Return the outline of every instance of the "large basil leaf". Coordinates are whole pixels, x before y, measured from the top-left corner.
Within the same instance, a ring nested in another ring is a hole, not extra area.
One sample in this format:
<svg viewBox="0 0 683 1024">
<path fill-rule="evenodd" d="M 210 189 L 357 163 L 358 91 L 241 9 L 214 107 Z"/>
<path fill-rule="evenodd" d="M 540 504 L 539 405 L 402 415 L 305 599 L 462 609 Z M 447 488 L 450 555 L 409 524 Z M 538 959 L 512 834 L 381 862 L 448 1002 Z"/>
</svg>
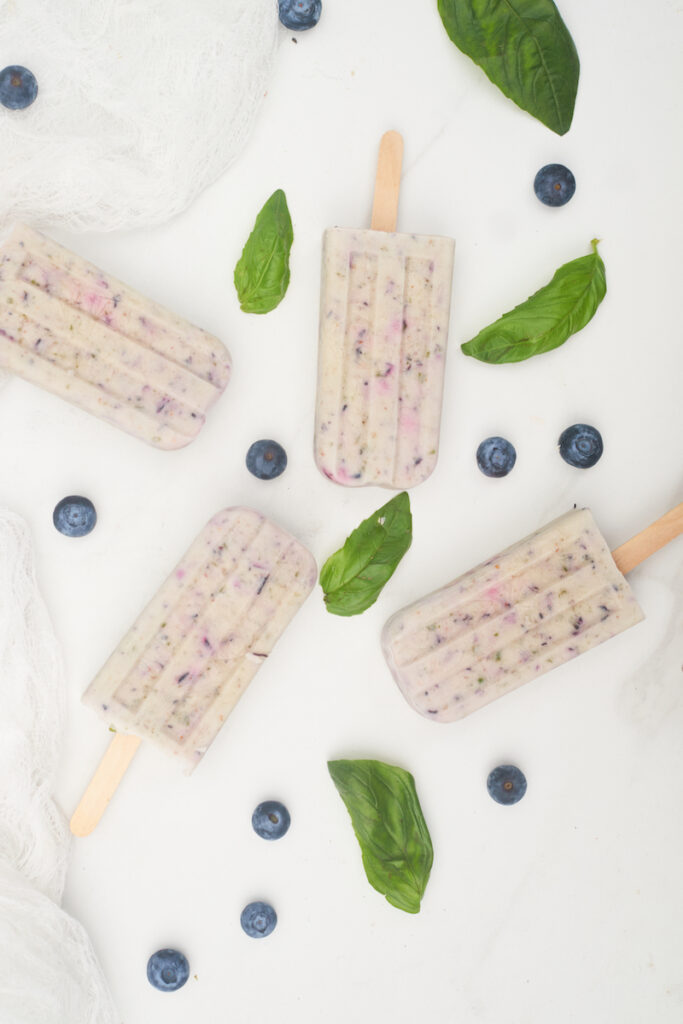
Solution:
<svg viewBox="0 0 683 1024">
<path fill-rule="evenodd" d="M 277 190 L 269 198 L 257 216 L 254 227 L 245 245 L 234 272 L 234 282 L 243 312 L 263 314 L 275 309 L 286 293 L 290 279 L 289 256 L 293 240 L 293 229 L 285 194 L 282 190 Z"/>
<path fill-rule="evenodd" d="M 320 578 L 327 610 L 333 614 L 349 616 L 361 613 L 373 604 L 410 546 L 412 539 L 412 519 L 408 493 L 401 492 L 365 520 L 350 534 L 342 548 L 329 557 L 321 569 Z"/>
<path fill-rule="evenodd" d="M 569 130 L 572 120 L 579 77 L 579 58 L 571 36 L 552 0 L 438 0 L 438 8 L 448 35 L 458 48 L 482 68 L 492 82 L 508 97 L 559 135 L 563 135 Z"/>
<path fill-rule="evenodd" d="M 409 913 L 418 913 L 433 863 L 433 849 L 428 829 L 423 816 L 412 775 L 405 770 L 376 760 L 337 760 L 328 762 L 329 772 L 349 812 L 361 849 L 363 863 L 368 880 L 392 905 Z"/>
<path fill-rule="evenodd" d="M 460 346 L 464 353 L 482 361 L 496 364 L 520 361 L 551 350 L 563 344 L 570 336 L 583 328 L 592 318 L 606 293 L 605 266 L 597 250 L 598 240 L 593 238 L 591 254 L 566 263 L 556 271 L 551 281 L 524 302 L 481 331 L 476 337 Z"/>
</svg>

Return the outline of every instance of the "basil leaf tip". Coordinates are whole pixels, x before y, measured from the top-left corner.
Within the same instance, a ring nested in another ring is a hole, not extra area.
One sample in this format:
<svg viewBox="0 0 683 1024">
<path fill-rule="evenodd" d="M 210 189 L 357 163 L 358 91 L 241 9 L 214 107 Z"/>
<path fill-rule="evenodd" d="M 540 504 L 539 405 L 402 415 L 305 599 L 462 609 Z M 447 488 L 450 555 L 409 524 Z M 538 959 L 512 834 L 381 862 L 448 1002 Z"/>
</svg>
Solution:
<svg viewBox="0 0 683 1024">
<path fill-rule="evenodd" d="M 559 135 L 564 135 L 571 127 L 580 72 L 579 57 L 573 40 L 553 0 L 454 0 L 438 0 L 438 9 L 447 33 L 454 44 L 478 65 L 503 94 Z"/>
<path fill-rule="evenodd" d="M 292 223 L 284 191 L 278 189 L 268 199 L 257 216 L 254 227 L 245 245 L 234 272 L 234 282 L 243 312 L 263 314 L 271 311 L 277 307 L 286 293 L 290 279 L 289 255 L 293 241 Z"/>
<path fill-rule="evenodd" d="M 390 904 L 408 913 L 418 913 L 430 874 L 433 861 L 433 850 L 430 836 L 417 795 L 414 778 L 408 771 L 377 760 L 336 760 L 327 762 L 329 773 L 348 811 L 361 849 L 363 866 L 370 884 L 385 897 Z"/>
<path fill-rule="evenodd" d="M 404 490 L 362 522 L 349 536 L 342 547 L 327 559 L 320 572 L 320 582 L 328 612 L 342 616 L 350 616 L 362 613 L 376 601 L 383 588 L 393 574 L 412 541 L 412 518 L 408 493 Z"/>
<path fill-rule="evenodd" d="M 598 252 L 599 239 L 592 239 L 590 254 L 570 261 L 559 268 L 549 283 L 480 332 L 471 340 L 461 345 L 463 353 L 484 362 L 498 364 L 522 361 L 560 346 L 572 335 L 581 330 L 593 317 L 607 292 L 605 266 Z"/>
</svg>

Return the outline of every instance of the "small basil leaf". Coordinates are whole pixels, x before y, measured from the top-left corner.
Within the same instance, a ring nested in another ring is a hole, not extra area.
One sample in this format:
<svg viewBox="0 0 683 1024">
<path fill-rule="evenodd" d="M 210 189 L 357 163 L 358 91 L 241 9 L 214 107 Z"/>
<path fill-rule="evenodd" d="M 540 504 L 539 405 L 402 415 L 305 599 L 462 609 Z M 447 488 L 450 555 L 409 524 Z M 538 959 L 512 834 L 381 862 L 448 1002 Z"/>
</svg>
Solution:
<svg viewBox="0 0 683 1024">
<path fill-rule="evenodd" d="M 520 361 L 551 350 L 561 345 L 573 334 L 581 330 L 593 317 L 606 293 L 605 266 L 597 250 L 598 240 L 593 238 L 591 254 L 566 263 L 556 271 L 551 281 L 525 301 L 484 329 L 475 337 L 461 346 L 464 353 L 487 363 L 499 364 Z"/>
<path fill-rule="evenodd" d="M 368 880 L 392 905 L 409 913 L 418 913 L 432 867 L 433 849 L 428 829 L 423 816 L 412 775 L 405 770 L 376 760 L 337 760 L 328 762 L 328 769 L 336 787 L 350 814 L 353 827 L 361 848 L 363 863 Z"/>
<path fill-rule="evenodd" d="M 342 548 L 329 557 L 321 569 L 320 580 L 328 612 L 342 616 L 349 616 L 361 613 L 375 602 L 384 586 L 393 574 L 412 541 L 412 519 L 408 494 L 402 491 L 365 520 L 350 534 Z"/>
<path fill-rule="evenodd" d="M 447 33 L 456 46 L 482 68 L 491 81 L 508 97 L 559 135 L 568 131 L 572 121 L 579 77 L 579 58 L 572 38 L 555 4 L 550 0 L 438 0 L 438 8 Z"/>
<path fill-rule="evenodd" d="M 250 313 L 264 314 L 276 308 L 286 293 L 290 279 L 289 256 L 293 240 L 293 229 L 285 194 L 282 190 L 277 190 L 269 198 L 257 216 L 254 227 L 245 245 L 240 259 L 235 267 L 234 280 L 242 311 Z"/>
</svg>

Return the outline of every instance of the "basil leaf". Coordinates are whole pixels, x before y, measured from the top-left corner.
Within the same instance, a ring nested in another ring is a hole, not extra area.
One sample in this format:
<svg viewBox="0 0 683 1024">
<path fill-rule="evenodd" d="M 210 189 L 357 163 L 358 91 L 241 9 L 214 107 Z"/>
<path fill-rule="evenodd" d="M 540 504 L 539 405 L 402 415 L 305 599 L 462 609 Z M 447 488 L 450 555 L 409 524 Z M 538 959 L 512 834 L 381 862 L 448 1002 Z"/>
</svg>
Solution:
<svg viewBox="0 0 683 1024">
<path fill-rule="evenodd" d="M 569 130 L 572 120 L 579 77 L 579 58 L 571 36 L 553 0 L 438 0 L 439 13 L 449 36 L 458 48 L 482 68 L 491 81 L 508 97 L 559 135 L 563 135 Z"/>
<path fill-rule="evenodd" d="M 433 859 L 432 844 L 417 795 L 413 776 L 405 770 L 376 760 L 337 760 L 328 762 L 328 769 L 336 787 L 350 814 L 353 827 L 361 848 L 363 865 L 369 882 L 394 906 L 409 913 L 418 913 L 431 870 Z"/>
<path fill-rule="evenodd" d="M 328 558 L 321 570 L 320 579 L 328 612 L 342 616 L 349 616 L 361 613 L 373 604 L 397 567 L 412 541 L 412 519 L 408 494 L 402 491 L 365 520 L 350 534 L 342 548 Z"/>
<path fill-rule="evenodd" d="M 269 198 L 257 216 L 254 227 L 243 249 L 242 255 L 235 268 L 234 281 L 242 311 L 250 313 L 264 314 L 276 308 L 286 293 L 290 279 L 289 256 L 293 240 L 293 229 L 285 194 L 282 190 L 277 190 Z"/>
<path fill-rule="evenodd" d="M 581 330 L 592 318 L 606 293 L 605 266 L 597 251 L 598 239 L 592 239 L 592 254 L 567 262 L 557 270 L 550 282 L 521 304 L 484 329 L 475 337 L 461 346 L 463 353 L 485 362 L 497 364 L 521 361 L 560 346 L 573 334 Z"/>
</svg>

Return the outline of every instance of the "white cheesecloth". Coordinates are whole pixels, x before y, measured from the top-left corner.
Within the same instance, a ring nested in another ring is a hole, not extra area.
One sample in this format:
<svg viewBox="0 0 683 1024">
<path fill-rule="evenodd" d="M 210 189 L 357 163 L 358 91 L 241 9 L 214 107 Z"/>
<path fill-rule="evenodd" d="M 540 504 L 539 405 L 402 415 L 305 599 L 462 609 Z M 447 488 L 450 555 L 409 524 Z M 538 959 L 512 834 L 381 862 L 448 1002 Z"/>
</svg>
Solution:
<svg viewBox="0 0 683 1024">
<path fill-rule="evenodd" d="M 39 227 L 55 225 L 74 231 L 126 229 L 165 221 L 179 212 L 223 172 L 241 151 L 271 78 L 278 38 L 277 0 L 0 0 L 0 66 L 23 65 L 32 71 L 38 82 L 38 98 L 27 109 L 14 111 L 0 107 L 0 226 L 21 219 Z"/>
<path fill-rule="evenodd" d="M 0 762 L 0 1024 L 115 1024 L 119 1021 L 85 929 L 60 908 L 69 851 L 68 825 L 51 798 L 63 734 L 64 690 L 60 659 L 53 631 L 35 580 L 32 548 L 28 527 L 18 515 L 0 508 Z"/>
</svg>

